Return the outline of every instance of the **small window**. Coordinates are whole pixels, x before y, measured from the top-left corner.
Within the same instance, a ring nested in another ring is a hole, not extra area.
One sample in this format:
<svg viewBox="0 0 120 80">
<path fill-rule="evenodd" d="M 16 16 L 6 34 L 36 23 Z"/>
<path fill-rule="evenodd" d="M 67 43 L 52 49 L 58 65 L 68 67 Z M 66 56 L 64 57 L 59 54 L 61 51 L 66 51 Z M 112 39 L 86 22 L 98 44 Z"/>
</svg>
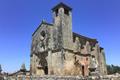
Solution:
<svg viewBox="0 0 120 80">
<path fill-rule="evenodd" d="M 69 10 L 65 9 L 64 12 L 66 15 L 69 15 Z"/>
<path fill-rule="evenodd" d="M 92 54 L 92 58 L 95 58 L 94 54 L 93 56 Z"/>
<path fill-rule="evenodd" d="M 42 37 L 45 37 L 45 31 L 42 31 L 41 34 Z"/>
<path fill-rule="evenodd" d="M 74 58 L 76 62 L 77 57 L 75 56 Z"/>
<path fill-rule="evenodd" d="M 56 9 L 55 14 L 57 18 L 58 15 L 58 9 Z"/>
<path fill-rule="evenodd" d="M 86 58 L 86 61 L 88 61 L 88 58 Z"/>
</svg>

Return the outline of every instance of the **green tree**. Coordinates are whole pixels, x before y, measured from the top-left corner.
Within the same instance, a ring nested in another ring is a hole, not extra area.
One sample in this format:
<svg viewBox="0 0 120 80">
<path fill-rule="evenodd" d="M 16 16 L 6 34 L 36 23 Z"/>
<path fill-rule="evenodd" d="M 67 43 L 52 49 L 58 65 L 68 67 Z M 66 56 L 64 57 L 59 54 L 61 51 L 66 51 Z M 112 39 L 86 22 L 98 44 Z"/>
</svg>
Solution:
<svg viewBox="0 0 120 80">
<path fill-rule="evenodd" d="M 1 65 L 0 64 L 0 74 L 2 71 Z"/>
<path fill-rule="evenodd" d="M 107 69 L 109 75 L 110 74 L 120 73 L 120 66 L 116 66 L 112 64 L 113 65 L 107 65 Z"/>
</svg>

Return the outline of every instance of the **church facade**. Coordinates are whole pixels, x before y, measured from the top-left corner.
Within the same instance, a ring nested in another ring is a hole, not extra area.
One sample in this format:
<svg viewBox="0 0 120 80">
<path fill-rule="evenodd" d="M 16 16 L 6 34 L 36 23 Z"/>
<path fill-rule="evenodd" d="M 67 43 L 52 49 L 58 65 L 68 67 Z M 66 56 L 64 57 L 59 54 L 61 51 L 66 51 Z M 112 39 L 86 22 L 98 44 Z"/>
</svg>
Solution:
<svg viewBox="0 0 120 80">
<path fill-rule="evenodd" d="M 104 50 L 103 48 L 99 46 L 98 41 L 95 39 L 89 38 L 76 33 L 72 32 L 72 8 L 62 3 L 61 3 L 52 8 L 53 19 L 53 23 L 48 23 L 44 21 L 42 21 L 38 28 L 35 31 L 32 35 L 32 41 L 30 59 L 30 74 L 35 75 L 73 75 L 88 76 L 90 75 L 90 71 L 93 69 L 97 70 L 101 75 L 103 75 L 107 74 L 106 63 Z"/>
</svg>

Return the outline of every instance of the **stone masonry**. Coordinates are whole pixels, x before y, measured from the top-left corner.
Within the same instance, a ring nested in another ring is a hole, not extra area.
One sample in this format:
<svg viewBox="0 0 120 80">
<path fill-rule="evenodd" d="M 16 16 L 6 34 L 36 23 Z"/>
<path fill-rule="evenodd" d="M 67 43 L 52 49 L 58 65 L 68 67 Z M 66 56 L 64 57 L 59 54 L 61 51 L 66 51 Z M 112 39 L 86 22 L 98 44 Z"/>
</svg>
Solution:
<svg viewBox="0 0 120 80">
<path fill-rule="evenodd" d="M 105 57 L 104 49 L 101 47 L 99 45 L 98 41 L 95 39 L 89 38 L 76 33 L 72 32 L 72 8 L 62 3 L 61 3 L 52 8 L 53 19 L 53 23 L 47 23 L 46 21 L 42 21 L 38 28 L 35 31 L 32 36 L 31 54 L 30 57 L 30 74 L 38 76 L 49 75 L 70 76 L 88 76 L 90 75 L 90 71 L 95 68 L 95 70 L 97 70 L 100 75 L 103 75 L 107 74 L 106 64 Z"/>
</svg>

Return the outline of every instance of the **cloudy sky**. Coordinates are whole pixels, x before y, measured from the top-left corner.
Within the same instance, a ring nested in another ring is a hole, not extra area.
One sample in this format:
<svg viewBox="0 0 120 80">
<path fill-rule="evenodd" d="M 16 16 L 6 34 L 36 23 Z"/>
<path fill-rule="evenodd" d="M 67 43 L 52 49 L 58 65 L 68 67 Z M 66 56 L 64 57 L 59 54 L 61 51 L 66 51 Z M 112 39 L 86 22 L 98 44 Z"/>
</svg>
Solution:
<svg viewBox="0 0 120 80">
<path fill-rule="evenodd" d="M 120 41 L 120 0 L 0 0 L 0 64 L 1 64 L 4 71 L 13 72 L 19 70 L 21 64 L 25 63 L 27 68 L 28 69 L 29 69 L 30 61 L 30 54 L 31 40 L 32 34 L 39 25 L 43 19 L 50 23 L 52 23 L 53 18 L 51 8 L 52 8 L 57 4 L 60 2 L 63 2 L 73 8 L 73 32 L 75 32 L 92 38 L 96 38 L 99 42 L 100 46 L 105 48 L 106 58 L 106 60 L 107 64 L 111 64 L 120 65 Z"/>
</svg>

